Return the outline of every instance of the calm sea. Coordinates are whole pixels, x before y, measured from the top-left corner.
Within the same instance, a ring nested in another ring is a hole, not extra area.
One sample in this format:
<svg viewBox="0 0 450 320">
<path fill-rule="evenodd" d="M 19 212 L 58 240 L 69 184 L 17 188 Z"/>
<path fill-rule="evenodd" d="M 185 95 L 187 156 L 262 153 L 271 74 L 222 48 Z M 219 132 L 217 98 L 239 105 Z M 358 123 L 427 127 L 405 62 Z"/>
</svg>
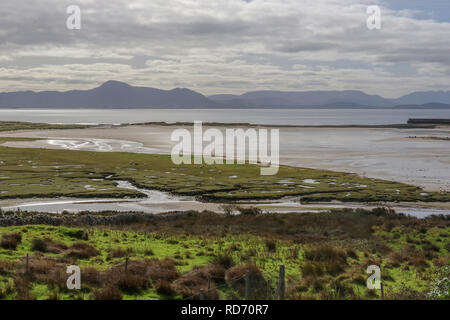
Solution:
<svg viewBox="0 0 450 320">
<path fill-rule="evenodd" d="M 281 125 L 370 125 L 401 124 L 406 123 L 409 118 L 450 118 L 450 110 L 435 109 L 425 110 L 412 110 L 348 109 L 213 109 L 209 110 L 201 109 L 119 109 L 109 110 L 87 109 L 66 109 L 62 110 L 48 109 L 43 110 L 39 109 L 2 109 L 0 113 L 0 121 L 14 121 L 56 123 L 110 124 L 156 122 L 191 122 L 195 120 L 207 122 L 264 124 Z"/>
</svg>

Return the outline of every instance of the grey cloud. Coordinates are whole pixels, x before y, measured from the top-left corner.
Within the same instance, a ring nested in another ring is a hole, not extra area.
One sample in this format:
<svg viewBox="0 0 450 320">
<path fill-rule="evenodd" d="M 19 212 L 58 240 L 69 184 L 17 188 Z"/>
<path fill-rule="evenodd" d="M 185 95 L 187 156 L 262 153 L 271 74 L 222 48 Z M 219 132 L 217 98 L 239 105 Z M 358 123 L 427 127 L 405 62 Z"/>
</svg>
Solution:
<svg viewBox="0 0 450 320">
<path fill-rule="evenodd" d="M 365 26 L 365 4 L 378 1 L 347 0 L 263 1 L 211 0 L 187 6 L 185 2 L 174 0 L 131 1 L 123 0 L 72 1 L 50 0 L 16 0 L 7 2 L 0 7 L 0 73 L 0 89 L 16 84 L 24 87 L 28 84 L 32 87 L 54 85 L 59 89 L 73 85 L 86 87 L 114 76 L 120 80 L 165 87 L 197 85 L 201 92 L 215 91 L 221 86 L 233 92 L 267 88 L 278 89 L 306 86 L 323 90 L 347 83 L 361 83 L 364 78 L 368 87 L 379 93 L 393 94 L 393 90 L 413 91 L 423 86 L 427 87 L 449 82 L 449 73 L 441 72 L 434 79 L 429 75 L 415 73 L 414 69 L 425 69 L 434 64 L 445 71 L 450 63 L 450 43 L 444 40 L 450 38 L 450 24 L 408 18 L 390 10 L 383 10 L 383 29 L 378 31 L 369 31 Z M 78 3 L 82 9 L 82 30 L 77 31 L 65 29 L 66 5 Z M 413 76 L 408 90 L 403 83 L 405 75 Z M 374 69 L 386 70 L 392 66 L 389 76 Z M 397 68 L 400 63 L 408 67 Z"/>
</svg>

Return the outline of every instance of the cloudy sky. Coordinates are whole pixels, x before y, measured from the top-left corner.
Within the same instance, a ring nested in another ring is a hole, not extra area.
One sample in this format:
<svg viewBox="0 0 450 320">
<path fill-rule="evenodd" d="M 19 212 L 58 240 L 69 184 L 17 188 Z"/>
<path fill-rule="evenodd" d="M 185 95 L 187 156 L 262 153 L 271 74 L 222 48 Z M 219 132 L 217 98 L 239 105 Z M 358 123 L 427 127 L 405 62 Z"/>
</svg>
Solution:
<svg viewBox="0 0 450 320">
<path fill-rule="evenodd" d="M 254 90 L 334 90 L 355 89 L 388 97 L 396 97 L 413 91 L 434 90 L 450 90 L 450 0 L 38 0 L 2 1 L 0 9 L 0 91 L 89 89 L 111 79 L 127 82 L 131 84 L 169 89 L 176 87 L 187 87 L 207 95 L 218 93 L 241 93 Z M 366 25 L 368 16 L 366 10 L 369 5 L 378 5 L 382 9 L 382 30 L 369 30 Z M 66 10 L 69 5 L 78 5 L 81 9 L 81 30 L 67 30 L 66 25 L 67 15 Z"/>
</svg>

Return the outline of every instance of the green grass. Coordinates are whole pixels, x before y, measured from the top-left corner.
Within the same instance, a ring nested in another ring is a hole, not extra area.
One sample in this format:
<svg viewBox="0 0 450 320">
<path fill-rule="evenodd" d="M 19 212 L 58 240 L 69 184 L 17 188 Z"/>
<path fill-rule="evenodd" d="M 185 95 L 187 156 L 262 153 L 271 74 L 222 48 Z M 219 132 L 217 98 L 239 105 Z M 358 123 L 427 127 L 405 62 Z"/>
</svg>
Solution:
<svg viewBox="0 0 450 320">
<path fill-rule="evenodd" d="M 122 153 L 102 153 L 98 152 L 15 148 L 0 147 L 0 199 L 67 196 L 76 197 L 106 197 L 117 198 L 143 196 L 138 191 L 119 189 L 112 180 L 127 180 L 139 187 L 160 190 L 181 195 L 195 195 L 207 200 L 216 200 L 227 201 L 253 199 L 276 199 L 286 196 L 300 196 L 303 202 L 336 200 L 363 202 L 409 201 L 435 201 L 446 202 L 450 201 L 450 193 L 442 192 L 430 192 L 423 195 L 421 188 L 400 183 L 376 179 L 363 178 L 353 174 L 293 167 L 281 167 L 277 176 L 261 176 L 259 165 L 174 165 L 168 155 L 157 155 Z"/>
<path fill-rule="evenodd" d="M 15 289 L 6 290 L 24 270 L 24 258 L 27 253 L 33 259 L 62 261 L 64 265 L 78 264 L 82 269 L 89 267 L 104 272 L 124 263 L 125 256 L 111 257 L 111 252 L 120 248 L 127 252 L 131 261 L 143 261 L 147 259 L 173 259 L 181 276 L 191 274 L 196 267 L 206 267 L 221 256 L 230 256 L 236 265 L 241 266 L 252 263 L 260 269 L 265 280 L 269 282 L 272 288 L 276 288 L 278 269 L 281 264 L 286 266 L 287 299 L 354 299 L 379 298 L 379 292 L 375 296 L 365 287 L 366 269 L 371 264 L 381 265 L 386 297 L 392 298 L 411 298 L 411 292 L 422 297 L 430 290 L 434 272 L 441 265 L 449 262 L 450 252 L 449 240 L 450 230 L 449 220 L 421 220 L 392 216 L 376 217 L 366 213 L 341 212 L 339 213 L 275 215 L 267 214 L 255 217 L 234 216 L 219 216 L 212 214 L 196 214 L 172 220 L 162 220 L 153 224 L 134 224 L 129 226 L 76 228 L 63 226 L 27 225 L 0 228 L 0 237 L 14 232 L 22 235 L 22 240 L 15 250 L 0 248 L 0 294 L 5 299 L 17 299 Z M 81 241 L 96 248 L 100 254 L 90 258 L 82 259 L 68 258 L 64 250 L 57 253 L 37 253 L 32 250 L 33 239 L 49 239 L 54 242 L 70 246 Z M 84 284 L 80 293 L 56 288 L 49 282 L 32 280 L 30 284 L 31 297 L 41 299 L 75 299 L 90 299 L 97 287 Z M 409 257 L 397 266 L 393 253 L 408 249 L 412 241 L 416 241 L 417 253 L 424 256 L 425 267 L 415 266 L 413 258 Z M 178 299 L 182 297 L 179 293 L 169 297 L 156 292 L 154 285 L 146 289 L 122 295 L 124 299 Z M 333 253 L 344 257 L 337 272 L 327 271 L 338 259 L 332 255 L 316 262 L 311 259 L 310 251 L 325 252 L 324 245 Z M 236 293 L 229 286 L 218 284 L 220 298 L 236 298 Z M 321 273 L 312 276 L 305 268 L 312 263 L 322 269 Z M 6 262 L 16 262 L 14 270 L 7 271 Z M 88 240 L 79 240 L 79 233 L 87 232 Z M 431 251 L 427 247 L 427 243 L 437 247 Z M 405 287 L 410 295 L 405 297 L 403 291 Z M 369 232 L 364 232 L 360 228 L 368 228 Z"/>
</svg>

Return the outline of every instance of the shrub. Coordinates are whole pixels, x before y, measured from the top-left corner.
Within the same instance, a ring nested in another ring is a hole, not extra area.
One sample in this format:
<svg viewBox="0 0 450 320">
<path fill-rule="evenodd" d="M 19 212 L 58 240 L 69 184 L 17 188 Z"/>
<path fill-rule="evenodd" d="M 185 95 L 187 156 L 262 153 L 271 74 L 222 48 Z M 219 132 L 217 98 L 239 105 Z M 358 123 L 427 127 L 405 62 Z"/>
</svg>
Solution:
<svg viewBox="0 0 450 320">
<path fill-rule="evenodd" d="M 31 248 L 33 251 L 46 252 L 47 250 L 47 245 L 46 241 L 45 241 L 41 239 L 33 239 Z"/>
<path fill-rule="evenodd" d="M 302 283 L 304 287 L 304 291 L 306 291 L 309 289 L 307 288 L 312 288 L 316 292 L 321 290 L 325 287 L 326 281 L 324 278 L 316 277 L 312 276 L 308 276 L 308 277 L 303 278 Z"/>
<path fill-rule="evenodd" d="M 405 257 L 405 255 L 400 252 L 396 251 L 395 251 L 391 253 L 388 258 L 389 258 L 389 265 L 393 267 L 399 267 L 403 262 L 407 261 L 407 257 Z"/>
<path fill-rule="evenodd" d="M 427 244 L 423 246 L 423 249 L 426 251 L 431 251 L 438 252 L 440 251 L 440 247 L 436 245 L 431 244 Z"/>
<path fill-rule="evenodd" d="M 89 238 L 88 233 L 84 230 L 68 230 L 66 233 L 66 235 L 75 239 L 81 240 L 85 240 L 85 241 L 89 240 Z"/>
<path fill-rule="evenodd" d="M 96 300 L 122 300 L 122 293 L 118 288 L 111 286 L 110 286 L 97 290 L 95 290 L 93 294 L 93 299 Z"/>
<path fill-rule="evenodd" d="M 351 248 L 347 248 L 346 251 L 346 255 L 351 258 L 355 259 L 359 259 L 359 257 L 355 250 L 354 250 Z"/>
<path fill-rule="evenodd" d="M 153 259 L 147 261 L 146 269 L 145 273 L 154 283 L 160 280 L 164 280 L 169 282 L 173 282 L 175 280 L 179 278 L 179 274 L 176 268 L 176 264 L 174 260 L 168 259 L 161 260 Z"/>
<path fill-rule="evenodd" d="M 312 261 L 321 262 L 325 262 L 336 261 L 345 262 L 346 258 L 346 253 L 339 249 L 333 247 L 327 244 L 321 244 L 306 251 L 305 256 L 308 260 Z"/>
<path fill-rule="evenodd" d="M 144 254 L 147 256 L 153 256 L 154 254 L 153 250 L 149 249 L 148 249 L 144 251 Z"/>
<path fill-rule="evenodd" d="M 392 300 L 425 300 L 427 299 L 426 294 L 405 286 L 403 286 L 400 290 L 390 293 L 387 295 L 387 299 Z"/>
<path fill-rule="evenodd" d="M 113 249 L 109 251 L 108 255 L 108 259 L 117 258 L 122 258 L 128 256 L 131 251 L 132 250 L 127 250 L 120 248 L 116 248 L 118 249 Z"/>
<path fill-rule="evenodd" d="M 239 213 L 243 215 L 247 215 L 254 216 L 262 214 L 262 210 L 260 208 L 254 207 L 238 207 L 237 209 Z"/>
<path fill-rule="evenodd" d="M 4 260 L 0 260 L 0 275 L 7 276 L 8 276 L 14 273 L 15 268 L 17 267 L 17 263 L 12 261 Z"/>
<path fill-rule="evenodd" d="M 316 263 L 323 267 L 324 271 L 332 275 L 336 275 L 341 273 L 345 270 L 347 253 L 343 250 L 336 248 L 326 244 L 321 244 L 306 251 L 305 254 L 306 259 Z"/>
<path fill-rule="evenodd" d="M 96 249 L 92 246 L 86 243 L 78 242 L 74 244 L 67 250 L 66 255 L 70 257 L 75 257 L 81 259 L 86 259 L 90 258 L 99 254 L 98 250 Z"/>
<path fill-rule="evenodd" d="M 225 252 L 217 255 L 214 260 L 214 263 L 222 266 L 226 269 L 230 268 L 230 267 L 234 266 L 235 263 L 231 254 L 232 253 L 226 252 Z"/>
<path fill-rule="evenodd" d="M 11 233 L 7 234 L 4 234 L 0 243 L 0 246 L 5 249 L 14 250 L 16 250 L 17 246 L 21 243 L 22 238 L 21 234 L 17 233 Z"/>
<path fill-rule="evenodd" d="M 156 292 L 159 294 L 167 296 L 172 296 L 175 294 L 175 290 L 174 290 L 169 282 L 165 280 L 160 280 L 155 284 Z"/>
<path fill-rule="evenodd" d="M 268 238 L 265 242 L 266 247 L 269 252 L 276 252 L 276 242 L 273 240 L 269 239 Z"/>
<path fill-rule="evenodd" d="M 332 282 L 331 287 L 333 291 L 332 293 L 334 294 L 335 298 L 340 299 L 345 298 L 349 298 L 354 296 L 354 291 L 352 285 L 350 284 L 346 281 L 339 279 L 337 279 Z"/>
<path fill-rule="evenodd" d="M 322 266 L 318 263 L 310 262 L 306 262 L 303 267 L 302 270 L 302 276 L 304 277 L 308 277 L 310 276 L 315 277 L 320 276 L 323 274 L 323 270 Z"/>
<path fill-rule="evenodd" d="M 16 295 L 15 299 L 18 300 L 34 300 L 34 297 L 31 295 L 30 290 L 31 285 L 30 284 L 29 279 L 28 279 L 24 277 L 15 277 L 13 283 L 14 281 L 14 290 L 16 293 Z"/>
<path fill-rule="evenodd" d="M 205 276 L 200 268 L 192 272 L 187 273 L 175 281 L 172 286 L 176 293 L 181 295 L 185 298 L 189 297 L 193 299 L 201 299 L 201 295 L 200 292 L 202 292 L 204 299 L 209 300 L 215 300 L 219 299 L 219 295 L 215 287 L 214 283 L 209 281 Z"/>
<path fill-rule="evenodd" d="M 100 286 L 102 281 L 101 275 L 99 271 L 97 269 L 90 267 L 85 267 L 87 268 L 83 268 L 81 272 L 82 276 L 82 282 L 92 286 Z"/>
<path fill-rule="evenodd" d="M 140 274 L 133 274 L 127 273 L 123 272 L 125 273 L 120 274 L 117 284 L 118 288 L 124 292 L 131 293 L 137 293 L 148 288 L 149 286 L 149 282 L 148 278 L 144 275 Z"/>
<path fill-rule="evenodd" d="M 197 272 L 190 272 L 183 275 L 173 283 L 173 287 L 176 292 L 181 295 L 185 298 L 196 294 L 203 290 L 207 289 L 208 281 Z"/>
<path fill-rule="evenodd" d="M 230 269 L 226 274 L 226 282 L 233 288 L 238 291 L 239 295 L 244 295 L 245 287 L 245 275 L 248 274 L 248 278 L 251 283 L 252 290 L 250 293 L 250 299 L 265 299 L 267 291 L 267 283 L 264 278 L 262 274 L 260 269 L 254 264 L 250 263 L 242 266 L 236 266 Z"/>
</svg>

